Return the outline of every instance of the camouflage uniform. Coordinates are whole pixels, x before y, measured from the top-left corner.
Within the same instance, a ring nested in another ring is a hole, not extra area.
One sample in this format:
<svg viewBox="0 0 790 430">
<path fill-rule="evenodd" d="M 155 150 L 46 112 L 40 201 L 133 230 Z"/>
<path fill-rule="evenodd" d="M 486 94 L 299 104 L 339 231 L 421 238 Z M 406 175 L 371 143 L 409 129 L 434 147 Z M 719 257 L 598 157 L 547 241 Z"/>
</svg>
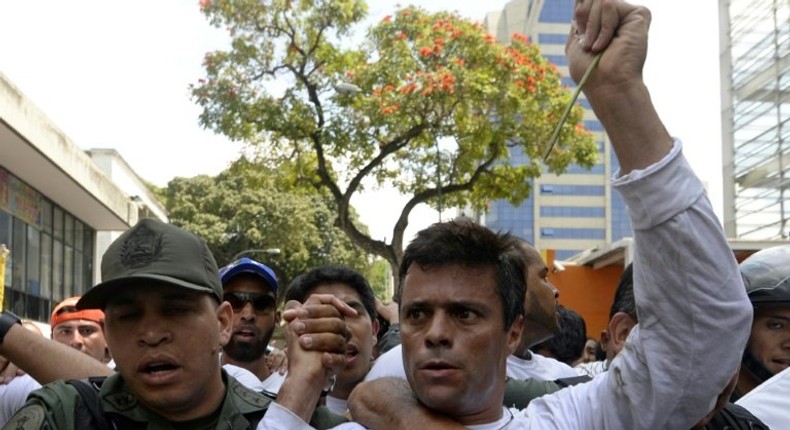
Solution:
<svg viewBox="0 0 790 430">
<path fill-rule="evenodd" d="M 31 393 L 26 404 L 6 425 L 3 429 L 30 429 L 87 430 L 84 424 L 77 424 L 75 419 L 77 407 L 81 404 L 79 394 L 73 386 L 62 381 L 57 381 Z M 113 422 L 120 421 L 119 429 L 132 428 L 155 430 L 165 430 L 175 428 L 169 422 L 141 405 L 130 391 L 119 373 L 107 378 L 101 387 L 99 394 L 102 409 Z M 225 396 L 214 429 L 225 429 L 242 430 L 251 428 L 248 418 L 260 419 L 270 403 L 270 399 L 245 387 L 223 371 L 222 376 L 227 388 Z"/>
</svg>

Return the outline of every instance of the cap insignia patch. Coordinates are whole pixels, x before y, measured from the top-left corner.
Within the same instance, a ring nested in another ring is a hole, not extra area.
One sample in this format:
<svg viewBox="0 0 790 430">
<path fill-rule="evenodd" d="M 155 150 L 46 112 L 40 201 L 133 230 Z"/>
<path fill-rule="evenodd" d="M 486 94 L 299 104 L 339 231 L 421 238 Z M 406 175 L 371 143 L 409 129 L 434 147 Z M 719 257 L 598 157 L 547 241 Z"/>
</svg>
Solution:
<svg viewBox="0 0 790 430">
<path fill-rule="evenodd" d="M 162 249 L 163 235 L 152 230 L 146 226 L 140 226 L 127 237 L 122 245 L 120 252 L 120 256 L 121 264 L 129 268 L 136 268 L 144 266 L 159 259 Z"/>
</svg>

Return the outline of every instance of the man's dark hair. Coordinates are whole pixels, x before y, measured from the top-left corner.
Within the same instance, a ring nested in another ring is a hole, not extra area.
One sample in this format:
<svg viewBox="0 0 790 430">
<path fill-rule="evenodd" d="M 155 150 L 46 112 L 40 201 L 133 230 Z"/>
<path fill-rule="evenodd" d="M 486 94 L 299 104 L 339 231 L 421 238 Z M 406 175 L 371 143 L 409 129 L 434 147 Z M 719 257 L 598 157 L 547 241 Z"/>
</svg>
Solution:
<svg viewBox="0 0 790 430">
<path fill-rule="evenodd" d="M 610 320 L 615 313 L 619 312 L 623 312 L 627 314 L 636 321 L 638 321 L 634 296 L 633 283 L 633 266 L 631 262 L 625 269 L 621 276 L 620 280 L 616 289 L 615 294 L 609 315 Z"/>
<path fill-rule="evenodd" d="M 509 329 L 519 316 L 523 315 L 525 290 L 524 268 L 521 256 L 517 249 L 517 240 L 508 233 L 497 233 L 466 218 L 434 224 L 419 232 L 406 249 L 399 270 L 400 283 L 395 295 L 395 300 L 400 303 L 403 285 L 409 269 L 414 263 L 424 269 L 454 264 L 473 267 L 493 266 L 496 270 L 496 287 L 502 303 L 504 324 L 505 330 Z"/>
<path fill-rule="evenodd" d="M 541 353 L 542 348 L 550 352 L 547 355 L 571 366 L 582 356 L 587 341 L 586 328 L 586 324 L 582 316 L 572 310 L 560 305 L 557 309 L 559 318 L 560 332 L 550 339 L 530 347 L 530 351 Z"/>
<path fill-rule="evenodd" d="M 284 301 L 295 300 L 303 303 L 309 296 L 314 289 L 321 286 L 337 283 L 347 285 L 357 292 L 366 311 L 372 322 L 377 317 L 374 294 L 372 289 L 365 277 L 355 270 L 344 266 L 331 265 L 314 268 L 298 276 L 291 282 L 286 291 Z"/>
</svg>

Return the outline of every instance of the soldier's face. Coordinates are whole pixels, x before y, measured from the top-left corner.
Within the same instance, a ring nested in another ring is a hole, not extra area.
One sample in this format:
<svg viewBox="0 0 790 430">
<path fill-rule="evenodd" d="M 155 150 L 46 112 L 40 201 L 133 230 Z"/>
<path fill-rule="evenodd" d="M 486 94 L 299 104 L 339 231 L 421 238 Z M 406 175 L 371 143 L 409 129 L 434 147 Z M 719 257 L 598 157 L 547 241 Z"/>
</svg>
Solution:
<svg viewBox="0 0 790 430">
<path fill-rule="evenodd" d="M 221 377 L 218 353 L 230 336 L 232 312 L 228 303 L 218 305 L 208 294 L 196 292 L 166 284 L 142 282 L 137 285 L 124 286 L 108 303 L 105 310 L 105 333 L 108 345 L 121 374 L 133 393 L 143 405 L 169 420 L 182 421 L 209 415 L 221 404 L 225 392 Z"/>
</svg>

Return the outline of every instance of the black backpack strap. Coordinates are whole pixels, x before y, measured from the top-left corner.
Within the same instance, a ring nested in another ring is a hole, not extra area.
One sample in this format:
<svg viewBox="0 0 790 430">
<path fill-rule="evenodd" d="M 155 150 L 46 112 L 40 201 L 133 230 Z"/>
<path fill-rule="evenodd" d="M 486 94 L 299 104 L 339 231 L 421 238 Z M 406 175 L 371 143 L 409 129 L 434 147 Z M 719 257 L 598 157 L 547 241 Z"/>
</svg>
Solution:
<svg viewBox="0 0 790 430">
<path fill-rule="evenodd" d="M 554 381 L 560 388 L 563 388 L 587 382 L 593 379 L 586 375 L 579 375 L 581 376 L 562 378 L 558 379 Z"/>
<path fill-rule="evenodd" d="M 65 382 L 76 388 L 80 398 L 75 411 L 75 428 L 79 429 L 102 430 L 112 430 L 111 424 L 103 412 L 101 406 L 99 396 L 99 390 L 106 377 L 94 377 L 87 380 L 69 380 Z"/>
<path fill-rule="evenodd" d="M 746 409 L 739 405 L 728 403 L 723 409 L 718 412 L 704 428 L 706 430 L 770 430 L 768 426 L 752 414 Z"/>
</svg>

